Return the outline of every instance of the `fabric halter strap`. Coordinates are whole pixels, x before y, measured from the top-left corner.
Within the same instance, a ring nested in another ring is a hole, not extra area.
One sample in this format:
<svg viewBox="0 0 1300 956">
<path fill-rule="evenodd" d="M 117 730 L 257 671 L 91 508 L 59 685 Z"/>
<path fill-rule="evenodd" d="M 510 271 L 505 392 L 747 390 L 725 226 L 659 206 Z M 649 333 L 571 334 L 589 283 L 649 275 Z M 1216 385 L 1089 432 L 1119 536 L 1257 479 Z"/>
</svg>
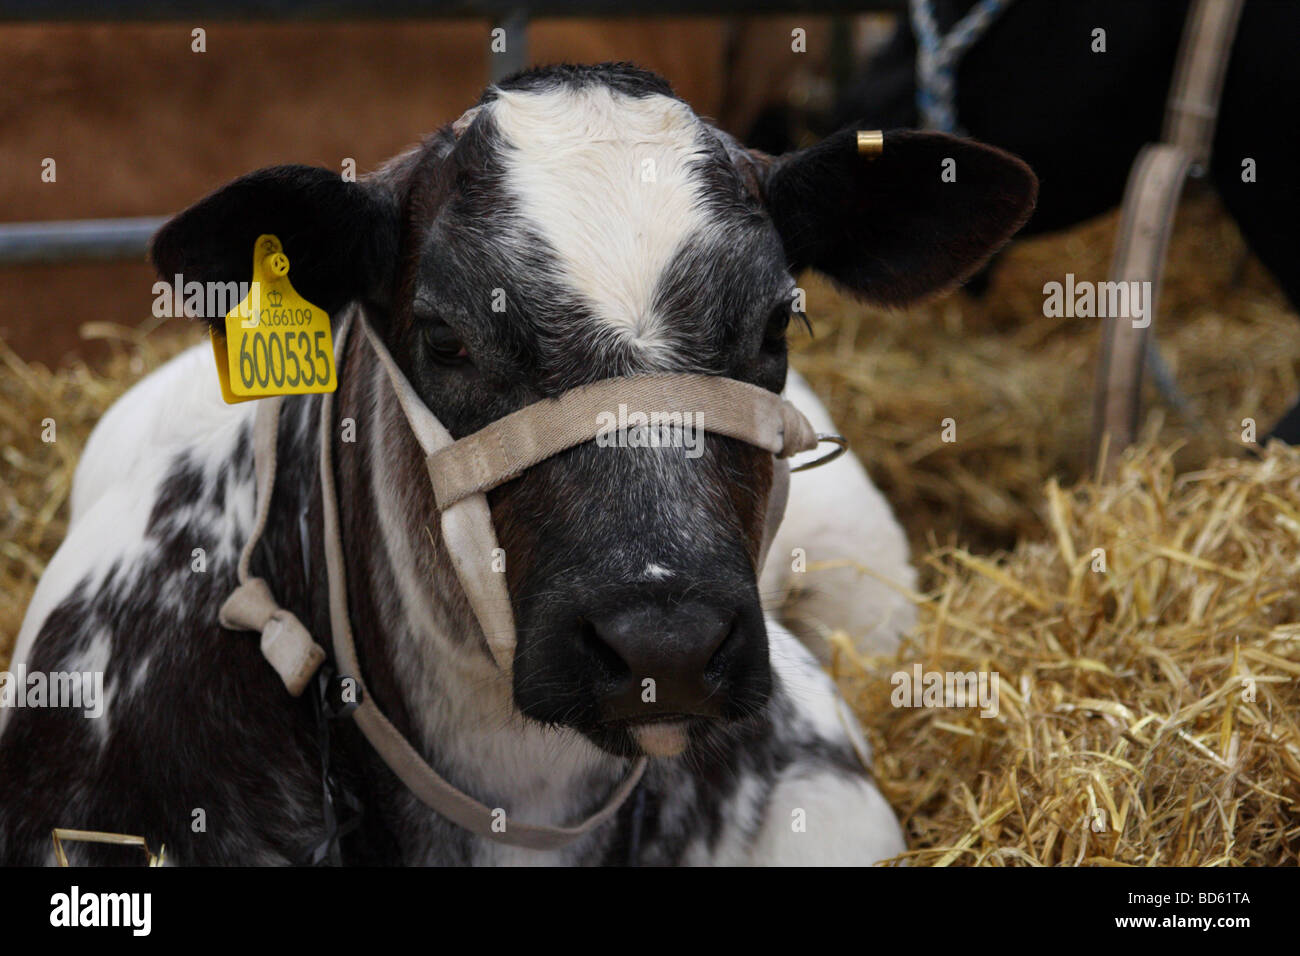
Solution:
<svg viewBox="0 0 1300 956">
<path fill-rule="evenodd" d="M 691 374 L 669 374 L 606 379 L 570 390 L 557 398 L 529 405 L 428 456 L 428 470 L 440 511 L 473 494 L 492 489 L 542 461 L 572 447 L 617 429 L 600 421 L 619 407 L 653 410 L 659 416 L 676 416 L 686 425 L 748 442 L 783 458 L 816 445 L 816 435 L 808 421 L 788 403 L 763 388 L 735 380 Z"/>
<path fill-rule="evenodd" d="M 663 375 L 604 380 L 525 407 L 456 442 L 423 402 L 361 314 L 357 315 L 367 339 L 386 371 L 401 408 L 423 452 L 438 506 L 445 547 L 498 666 L 510 676 L 516 633 L 504 576 L 490 566 L 497 543 L 485 493 L 543 460 L 611 430 L 602 417 L 620 402 L 665 413 L 693 412 L 696 427 L 751 443 L 783 458 L 816 447 L 819 438 L 802 414 L 775 394 L 747 383 L 706 375 Z M 372 700 L 361 676 L 347 606 L 346 572 L 332 459 L 333 393 L 322 395 L 319 440 L 324 545 L 334 657 L 339 676 L 355 680 L 359 702 L 350 715 L 389 768 L 430 809 L 468 831 L 496 842 L 537 850 L 558 849 L 598 827 L 614 815 L 642 778 L 648 759 L 640 757 L 600 809 L 574 826 L 551 826 L 499 820 L 499 814 L 449 783 L 430 767 Z M 261 631 L 261 650 L 293 696 L 301 695 L 327 655 L 295 615 L 277 605 L 268 583 L 249 574 L 251 556 L 265 529 L 274 483 L 281 397 L 262 399 L 253 425 L 257 505 L 254 529 L 241 554 L 238 570 L 240 584 L 220 609 L 220 624 L 228 629 Z M 776 462 L 760 553 L 760 571 L 788 497 L 788 464 Z M 351 324 L 345 319 L 335 340 L 336 350 L 341 356 Z"/>
</svg>

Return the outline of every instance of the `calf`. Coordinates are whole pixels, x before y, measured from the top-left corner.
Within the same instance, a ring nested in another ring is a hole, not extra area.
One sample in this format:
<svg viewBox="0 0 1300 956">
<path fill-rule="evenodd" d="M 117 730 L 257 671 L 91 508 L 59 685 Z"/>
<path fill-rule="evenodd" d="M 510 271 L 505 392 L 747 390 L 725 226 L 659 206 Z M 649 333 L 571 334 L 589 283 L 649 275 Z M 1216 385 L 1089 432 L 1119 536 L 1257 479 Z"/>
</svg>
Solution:
<svg viewBox="0 0 1300 956">
<path fill-rule="evenodd" d="M 897 821 L 864 772 L 862 736 L 811 655 L 760 610 L 757 576 L 775 460 L 766 450 L 711 432 L 698 457 L 672 447 L 612 449 L 588 440 L 543 461 L 487 494 L 518 634 L 511 660 L 500 666 L 453 570 L 422 456 L 370 334 L 390 353 L 421 404 L 459 439 L 527 405 L 609 377 L 673 371 L 725 377 L 777 393 L 783 384 L 796 270 L 814 266 L 866 299 L 894 304 L 956 284 L 1013 233 L 1031 209 L 1036 185 L 1030 170 L 1004 152 L 935 134 L 887 135 L 880 157 L 860 157 L 851 131 L 779 160 L 751 152 L 694 115 L 659 78 L 626 65 L 529 70 L 488 90 L 476 108 L 359 184 L 307 167 L 276 167 L 237 180 L 171 221 L 156 237 L 152 256 L 162 275 L 201 281 L 246 281 L 251 245 L 260 233 L 280 236 L 302 295 L 358 329 L 338 351 L 339 388 L 321 428 L 322 396 L 294 396 L 280 405 L 273 501 L 250 568 L 317 638 L 330 633 L 327 502 L 316 461 L 332 453 L 348 610 L 367 692 L 426 763 L 461 792 L 528 824 L 564 825 L 589 818 L 648 755 L 654 758 L 615 814 L 559 848 L 532 850 L 457 826 L 419 801 L 347 719 L 326 719 L 316 690 L 292 698 L 249 636 L 217 622 L 255 523 L 254 404 L 222 405 L 205 350 L 187 352 L 139 384 L 103 418 L 78 471 L 69 533 L 36 590 L 13 659 L 30 671 L 102 671 L 107 701 L 97 721 L 65 708 L 0 712 L 0 861 L 47 861 L 51 826 L 72 826 L 141 834 L 179 863 L 694 863 L 873 862 L 904 849 Z M 835 516 L 854 528 L 879 529 L 887 553 L 899 555 L 898 531 L 886 514 Z M 659 695 L 638 711 L 615 706 L 642 673 L 657 674 Z M 806 501 L 794 479 L 792 527 L 816 528 Z M 79 861 L 108 861 L 112 849 L 81 847 Z M 957 183 L 940 180 L 944 159 L 956 159 Z M 884 507 L 863 495 L 860 511 Z"/>
</svg>

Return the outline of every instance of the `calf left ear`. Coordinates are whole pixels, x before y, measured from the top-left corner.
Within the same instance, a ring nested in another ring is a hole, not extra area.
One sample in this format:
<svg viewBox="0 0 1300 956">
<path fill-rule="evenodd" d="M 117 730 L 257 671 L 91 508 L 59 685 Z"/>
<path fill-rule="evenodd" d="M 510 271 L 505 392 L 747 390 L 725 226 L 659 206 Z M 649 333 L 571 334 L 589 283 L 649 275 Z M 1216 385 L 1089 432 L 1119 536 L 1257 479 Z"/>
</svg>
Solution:
<svg viewBox="0 0 1300 956">
<path fill-rule="evenodd" d="M 398 215 L 395 203 L 381 188 L 369 184 L 344 181 L 337 172 L 309 166 L 289 165 L 263 169 L 234 180 L 168 221 L 153 237 L 149 257 L 162 278 L 170 282 L 178 273 L 184 282 L 246 282 L 252 279 L 254 245 L 260 234 L 271 234 L 279 238 L 290 263 L 289 279 L 295 289 L 310 302 L 331 313 L 353 300 L 383 301 L 388 297 L 397 255 Z M 225 316 L 203 316 L 211 324 L 220 325 Z"/>
<path fill-rule="evenodd" d="M 768 170 L 763 192 L 770 214 L 781 237 L 791 269 L 816 268 L 867 301 L 893 307 L 953 288 L 969 277 L 1024 224 L 1034 207 L 1038 180 L 1026 164 L 1004 151 L 965 139 L 932 132 L 898 131 L 885 134 L 883 149 L 877 156 L 859 155 L 855 130 L 843 130 L 814 146 L 776 159 Z"/>
</svg>

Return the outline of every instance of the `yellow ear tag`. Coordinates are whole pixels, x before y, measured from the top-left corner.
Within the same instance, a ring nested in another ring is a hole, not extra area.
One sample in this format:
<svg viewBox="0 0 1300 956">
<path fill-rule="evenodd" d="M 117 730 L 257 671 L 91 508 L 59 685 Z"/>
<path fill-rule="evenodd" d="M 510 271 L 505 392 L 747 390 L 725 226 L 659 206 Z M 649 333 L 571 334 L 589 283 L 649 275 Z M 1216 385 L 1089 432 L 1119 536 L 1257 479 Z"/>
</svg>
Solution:
<svg viewBox="0 0 1300 956">
<path fill-rule="evenodd" d="M 329 314 L 300 297 L 289 281 L 290 263 L 277 236 L 259 235 L 253 252 L 253 278 L 246 297 L 225 316 L 225 336 L 212 331 L 211 336 L 223 398 L 229 403 L 278 395 L 333 392 L 337 383 Z"/>
</svg>

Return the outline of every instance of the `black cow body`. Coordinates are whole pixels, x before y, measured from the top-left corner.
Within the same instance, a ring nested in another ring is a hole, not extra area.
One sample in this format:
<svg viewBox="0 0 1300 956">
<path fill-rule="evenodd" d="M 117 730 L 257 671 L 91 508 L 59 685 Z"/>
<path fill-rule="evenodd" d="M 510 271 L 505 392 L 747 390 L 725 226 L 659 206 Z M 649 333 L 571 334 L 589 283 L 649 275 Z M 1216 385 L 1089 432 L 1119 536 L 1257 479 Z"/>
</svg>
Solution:
<svg viewBox="0 0 1300 956">
<path fill-rule="evenodd" d="M 961 59 L 956 80 L 957 119 L 964 132 L 1023 156 L 1040 176 L 1041 190 L 1037 209 L 1024 230 L 1025 235 L 1067 228 L 1119 205 L 1133 161 L 1143 146 L 1160 140 L 1167 97 L 1188 9 L 1189 0 L 1014 0 Z M 1274 276 L 1295 307 L 1300 311 L 1300 231 L 1300 76 L 1294 58 L 1300 35 L 1300 4 L 1285 0 L 1246 0 L 1224 84 L 1209 178 L 1251 249 Z M 846 92 L 838 106 L 840 121 L 858 120 L 884 128 L 916 126 L 915 38 L 904 17 L 891 45 Z M 948 30 L 972 5 L 971 0 L 935 0 L 939 29 Z M 1300 412 L 1293 410 L 1275 432 L 1283 440 L 1300 443 Z M 1106 53 L 1092 53 L 1092 30 L 1106 30 Z M 1243 182 L 1242 165 L 1246 158 L 1256 161 L 1256 182 Z"/>
</svg>

